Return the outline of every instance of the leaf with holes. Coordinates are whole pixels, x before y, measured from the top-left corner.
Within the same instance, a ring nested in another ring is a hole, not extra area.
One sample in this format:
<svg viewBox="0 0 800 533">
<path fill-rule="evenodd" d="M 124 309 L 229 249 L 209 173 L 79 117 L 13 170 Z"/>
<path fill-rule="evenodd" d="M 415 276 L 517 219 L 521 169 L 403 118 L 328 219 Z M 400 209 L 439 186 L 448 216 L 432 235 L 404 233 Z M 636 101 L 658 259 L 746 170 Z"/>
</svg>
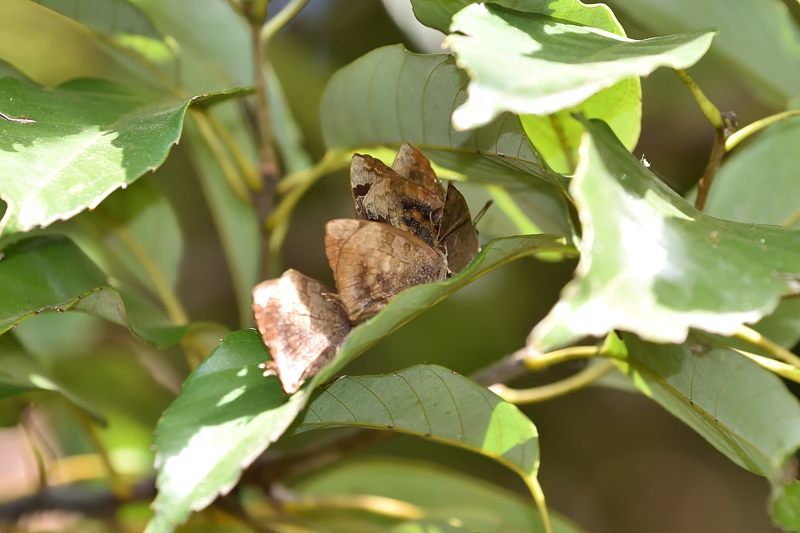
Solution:
<svg viewBox="0 0 800 533">
<path fill-rule="evenodd" d="M 587 133 L 581 146 L 581 163 L 570 188 L 583 226 L 581 255 L 575 278 L 563 291 L 560 300 L 550 313 L 532 332 L 530 342 L 539 349 L 548 350 L 587 335 L 601 336 L 613 329 L 629 331 L 654 342 L 683 342 L 690 327 L 727 335 L 733 333 L 744 323 L 754 322 L 774 310 L 782 297 L 796 291 L 800 265 L 800 232 L 777 227 L 744 224 L 717 219 L 698 211 L 671 190 L 628 152 L 601 121 L 586 122 Z"/>
<path fill-rule="evenodd" d="M 43 312 L 82 311 L 128 327 L 137 336 L 150 343 L 160 347 L 172 346 L 179 341 L 185 328 L 181 326 L 170 326 L 162 314 L 147 301 L 127 292 L 121 292 L 109 286 L 105 275 L 71 240 L 58 236 L 27 238 L 8 246 L 1 252 L 0 267 L 0 320 L 0 335 L 20 322 Z"/>
<path fill-rule="evenodd" d="M 187 379 L 179 397 L 165 412 L 156 429 L 156 439 L 159 494 L 155 503 L 156 513 L 149 531 L 168 530 L 183 522 L 192 510 L 202 509 L 219 494 L 227 492 L 239 480 L 240 472 L 284 433 L 306 405 L 312 392 L 331 378 L 348 363 L 393 331 L 479 277 L 508 262 L 526 256 L 545 253 L 571 255 L 574 251 L 559 238 L 546 235 L 501 238 L 490 242 L 460 274 L 445 281 L 413 287 L 395 296 L 381 312 L 352 329 L 333 361 L 286 401 L 276 378 L 265 379 L 258 368 L 268 357 L 262 341 L 254 330 L 244 330 L 228 335 L 217 348 Z"/>
<path fill-rule="evenodd" d="M 577 105 L 598 92 L 632 76 L 646 76 L 659 67 L 686 68 L 699 60 L 710 46 L 713 32 L 695 32 L 637 41 L 594 28 L 567 23 L 538 14 L 518 11 L 491 4 L 472 4 L 455 15 L 445 44 L 456 53 L 458 65 L 468 71 L 470 78 L 467 101 L 453 112 L 453 124 L 459 129 L 467 129 L 486 124 L 505 111 L 528 114 L 545 115 Z"/>
<path fill-rule="evenodd" d="M 638 77 L 631 77 L 618 82 L 614 85 L 600 91 L 574 107 L 556 112 L 549 116 L 525 115 L 521 117 L 522 125 L 534 146 L 551 168 L 562 173 L 572 173 L 583 129 L 579 122 L 573 118 L 572 113 L 580 113 L 589 118 L 597 118 L 607 122 L 626 147 L 632 149 L 638 141 L 641 119 L 641 85 Z M 601 4 L 586 4 L 573 0 L 545 0 L 520 2 L 516 0 L 498 0 L 491 3 L 530 13 L 535 13 L 564 21 L 597 28 L 624 37 L 624 30 L 608 6 Z M 427 0 L 412 0 L 416 16 L 422 23 L 447 33 L 453 16 L 464 7 L 477 2 L 469 0 L 448 0 L 432 2 Z"/>
<path fill-rule="evenodd" d="M 561 178 L 543 165 L 516 117 L 506 114 L 484 127 L 470 132 L 457 132 L 450 125 L 451 111 L 465 99 L 464 88 L 468 80 L 448 54 L 422 55 L 409 52 L 399 44 L 373 50 L 335 73 L 326 87 L 321 104 L 321 120 L 325 143 L 330 149 L 353 150 L 382 146 L 397 148 L 406 141 L 420 149 L 436 164 L 456 172 L 469 181 L 502 185 L 514 193 L 527 195 L 539 207 L 536 222 L 544 231 L 566 233 L 568 215 L 560 190 Z"/>
<path fill-rule="evenodd" d="M 517 407 L 504 401 L 486 388 L 451 370 L 437 365 L 417 365 L 390 375 L 341 377 L 321 392 L 309 405 L 298 431 L 346 426 L 389 430 L 423 437 L 476 452 L 491 458 L 518 473 L 534 494 L 539 461 L 538 434 L 534 425 Z"/>
</svg>

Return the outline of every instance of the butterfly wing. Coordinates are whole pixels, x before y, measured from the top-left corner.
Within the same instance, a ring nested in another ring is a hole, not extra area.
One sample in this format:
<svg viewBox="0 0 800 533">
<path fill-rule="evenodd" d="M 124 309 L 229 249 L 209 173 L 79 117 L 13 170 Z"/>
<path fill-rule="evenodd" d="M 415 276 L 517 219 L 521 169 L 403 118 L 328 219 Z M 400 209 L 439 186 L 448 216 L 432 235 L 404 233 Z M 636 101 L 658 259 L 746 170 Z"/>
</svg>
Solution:
<svg viewBox="0 0 800 533">
<path fill-rule="evenodd" d="M 447 194 L 438 239 L 439 247 L 444 251 L 450 271 L 454 273 L 460 272 L 474 257 L 478 253 L 479 246 L 477 233 L 473 224 L 468 206 L 463 196 L 452 183 L 448 183 Z"/>
<path fill-rule="evenodd" d="M 371 221 L 333 220 L 326 225 L 326 248 L 342 304 L 350 320 L 354 322 L 370 317 L 382 309 L 394 295 L 412 286 L 444 279 L 447 273 L 445 256 L 414 236 L 386 224 Z"/>
<path fill-rule="evenodd" d="M 313 375 L 332 358 L 349 331 L 350 327 L 346 314 L 338 302 L 328 296 L 332 292 L 319 282 L 290 268 L 280 278 L 264 281 L 253 289 L 253 307 L 257 326 L 264 342 L 269 348 L 273 364 L 285 392 L 290 394 L 296 392 L 307 378 Z"/>
</svg>

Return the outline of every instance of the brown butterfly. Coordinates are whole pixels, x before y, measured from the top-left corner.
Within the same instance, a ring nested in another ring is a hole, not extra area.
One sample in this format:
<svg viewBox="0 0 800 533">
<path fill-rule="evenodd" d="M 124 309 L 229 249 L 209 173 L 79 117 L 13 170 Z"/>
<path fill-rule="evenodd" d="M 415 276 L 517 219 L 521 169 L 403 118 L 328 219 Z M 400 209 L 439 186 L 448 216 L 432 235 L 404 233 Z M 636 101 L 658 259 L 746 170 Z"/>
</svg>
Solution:
<svg viewBox="0 0 800 533">
<path fill-rule="evenodd" d="M 296 392 L 307 378 L 315 374 L 334 357 L 337 349 L 350 330 L 347 316 L 332 291 L 319 282 L 290 268 L 279 278 L 262 282 L 253 289 L 253 308 L 258 329 L 264 342 L 269 349 L 272 360 L 266 364 L 267 372 L 276 373 L 285 392 L 289 394 Z"/>
<path fill-rule="evenodd" d="M 450 183 L 445 194 L 428 160 L 421 152 L 405 142 L 399 150 L 391 169 L 374 157 L 358 154 L 354 155 L 351 164 L 351 181 L 355 209 L 359 218 L 387 223 L 392 226 L 413 233 L 428 244 L 444 253 L 451 273 L 459 273 L 478 252 L 478 238 L 465 200 L 458 190 Z"/>
<path fill-rule="evenodd" d="M 451 273 L 459 273 L 472 260 L 479 250 L 478 235 L 467 204 L 464 198 L 451 182 L 449 183 L 439 233 L 437 237 L 438 245 L 447 258 L 448 267 Z"/>
<path fill-rule="evenodd" d="M 404 174 L 399 173 L 388 167 L 379 160 L 368 155 L 354 154 L 351 163 L 351 183 L 355 210 L 359 218 L 386 223 L 394 227 L 411 233 L 424 241 L 430 246 L 435 246 L 444 206 L 444 196 L 442 188 L 424 156 L 409 145 L 404 143 L 394 163 Z"/>
<path fill-rule="evenodd" d="M 380 222 L 348 219 L 331 220 L 326 226 L 325 241 L 326 254 L 332 270 L 341 303 L 351 321 L 356 322 L 374 315 L 386 305 L 389 299 L 403 290 L 412 286 L 445 279 L 448 271 L 446 259 L 443 254 L 412 234 Z"/>
</svg>

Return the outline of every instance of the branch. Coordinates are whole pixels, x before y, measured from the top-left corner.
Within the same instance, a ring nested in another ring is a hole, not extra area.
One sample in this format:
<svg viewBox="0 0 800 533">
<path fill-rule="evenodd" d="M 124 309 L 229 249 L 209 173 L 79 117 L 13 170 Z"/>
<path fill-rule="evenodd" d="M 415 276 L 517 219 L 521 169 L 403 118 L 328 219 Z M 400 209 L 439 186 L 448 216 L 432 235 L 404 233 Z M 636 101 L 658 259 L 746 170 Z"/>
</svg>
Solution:
<svg viewBox="0 0 800 533">
<path fill-rule="evenodd" d="M 142 481 L 131 487 L 130 493 L 127 497 L 121 498 L 109 490 L 91 490 L 79 485 L 53 486 L 46 487 L 35 494 L 23 497 L 0 504 L 0 523 L 14 523 L 24 516 L 34 513 L 49 510 L 54 510 L 78 512 L 86 516 L 103 517 L 112 516 L 118 507 L 133 502 L 150 500 L 156 495 L 155 480 L 151 478 Z"/>
</svg>

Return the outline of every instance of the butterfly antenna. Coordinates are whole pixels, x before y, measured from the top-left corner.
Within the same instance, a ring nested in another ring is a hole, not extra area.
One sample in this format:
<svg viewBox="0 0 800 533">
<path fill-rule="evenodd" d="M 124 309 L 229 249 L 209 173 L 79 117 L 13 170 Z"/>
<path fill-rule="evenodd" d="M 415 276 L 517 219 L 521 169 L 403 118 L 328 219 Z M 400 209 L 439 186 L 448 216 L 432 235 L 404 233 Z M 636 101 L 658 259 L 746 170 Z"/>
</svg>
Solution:
<svg viewBox="0 0 800 533">
<path fill-rule="evenodd" d="M 472 222 L 474 226 L 477 226 L 480 220 L 486 213 L 493 203 L 493 199 L 486 202 L 486 203 L 483 207 L 473 219 Z"/>
</svg>

